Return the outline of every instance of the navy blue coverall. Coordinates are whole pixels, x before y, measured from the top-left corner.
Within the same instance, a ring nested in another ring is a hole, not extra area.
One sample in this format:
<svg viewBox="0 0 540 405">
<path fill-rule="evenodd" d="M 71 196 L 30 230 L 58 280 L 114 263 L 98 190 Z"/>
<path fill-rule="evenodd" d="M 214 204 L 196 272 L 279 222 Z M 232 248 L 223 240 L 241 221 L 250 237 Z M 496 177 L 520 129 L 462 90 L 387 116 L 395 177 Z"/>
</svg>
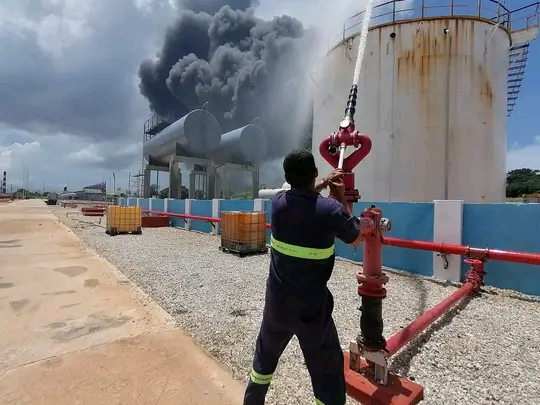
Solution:
<svg viewBox="0 0 540 405">
<path fill-rule="evenodd" d="M 319 193 L 295 189 L 280 192 L 273 198 L 271 220 L 272 228 L 270 269 L 267 281 L 263 319 L 257 339 L 253 365 L 244 399 L 243 405 L 264 405 L 267 391 L 280 357 L 293 335 L 297 336 L 311 377 L 316 405 L 344 405 L 346 401 L 343 356 L 332 315 L 334 303 L 332 295 L 326 285 L 332 273 L 335 261 L 334 238 L 338 238 L 348 244 L 356 241 L 360 233 L 359 220 L 348 212 L 347 208 L 335 200 L 323 197 Z"/>
</svg>

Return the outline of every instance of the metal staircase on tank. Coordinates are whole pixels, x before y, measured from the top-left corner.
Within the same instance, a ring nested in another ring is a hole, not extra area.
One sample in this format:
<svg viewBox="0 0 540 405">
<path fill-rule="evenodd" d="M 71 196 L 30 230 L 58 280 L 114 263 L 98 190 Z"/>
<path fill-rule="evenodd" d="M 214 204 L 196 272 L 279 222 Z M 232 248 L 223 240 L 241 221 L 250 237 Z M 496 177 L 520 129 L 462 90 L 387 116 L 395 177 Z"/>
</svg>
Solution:
<svg viewBox="0 0 540 405">
<path fill-rule="evenodd" d="M 528 57 L 529 47 L 529 43 L 525 43 L 511 48 L 509 54 L 509 64 L 507 86 L 507 116 L 510 116 L 515 106 L 521 87 L 525 72 Z"/>
<path fill-rule="evenodd" d="M 148 141 L 154 137 L 166 128 L 177 120 L 182 115 L 175 113 L 170 113 L 162 115 L 162 114 L 155 113 L 144 123 L 143 144 Z M 143 198 L 144 190 L 144 175 L 146 168 L 149 163 L 143 154 L 141 165 L 141 171 L 139 172 L 138 185 L 138 196 Z"/>
<path fill-rule="evenodd" d="M 515 107 L 524 77 L 529 51 L 529 44 L 536 39 L 540 26 L 540 2 L 536 2 L 510 11 L 505 6 L 501 5 L 498 9 L 498 16 L 497 21 L 504 23 L 511 36 L 511 47 L 509 51 L 509 65 L 507 83 L 507 116 L 510 116 Z M 500 13 L 503 8 L 504 12 Z"/>
<path fill-rule="evenodd" d="M 138 182 L 137 193 L 140 198 L 144 197 L 144 175 L 147 164 L 144 154 L 142 158 L 141 169 L 138 175 Z"/>
</svg>

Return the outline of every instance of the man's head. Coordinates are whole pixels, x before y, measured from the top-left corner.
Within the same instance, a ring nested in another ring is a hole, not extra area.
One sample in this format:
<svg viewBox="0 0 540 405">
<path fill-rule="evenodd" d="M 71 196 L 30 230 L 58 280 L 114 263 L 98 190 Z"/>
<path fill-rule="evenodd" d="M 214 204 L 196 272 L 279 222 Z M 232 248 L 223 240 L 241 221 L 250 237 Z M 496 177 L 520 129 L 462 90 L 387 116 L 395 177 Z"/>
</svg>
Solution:
<svg viewBox="0 0 540 405">
<path fill-rule="evenodd" d="M 291 188 L 296 188 L 307 189 L 315 187 L 315 181 L 318 175 L 318 171 L 316 166 L 314 158 L 311 152 L 307 150 L 294 150 L 287 155 L 284 160 L 283 165 L 286 180 L 291 186 Z"/>
</svg>

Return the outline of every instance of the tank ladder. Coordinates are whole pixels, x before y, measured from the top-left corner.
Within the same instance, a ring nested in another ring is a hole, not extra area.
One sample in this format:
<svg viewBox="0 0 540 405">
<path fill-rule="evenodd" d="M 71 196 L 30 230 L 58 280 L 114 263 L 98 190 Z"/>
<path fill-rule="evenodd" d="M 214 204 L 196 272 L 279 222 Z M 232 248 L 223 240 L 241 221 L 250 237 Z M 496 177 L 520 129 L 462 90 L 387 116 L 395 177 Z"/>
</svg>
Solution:
<svg viewBox="0 0 540 405">
<path fill-rule="evenodd" d="M 507 85 L 507 116 L 510 116 L 515 106 L 520 90 L 524 75 L 528 57 L 529 43 L 525 43 L 511 48 L 509 52 L 509 65 Z"/>
</svg>

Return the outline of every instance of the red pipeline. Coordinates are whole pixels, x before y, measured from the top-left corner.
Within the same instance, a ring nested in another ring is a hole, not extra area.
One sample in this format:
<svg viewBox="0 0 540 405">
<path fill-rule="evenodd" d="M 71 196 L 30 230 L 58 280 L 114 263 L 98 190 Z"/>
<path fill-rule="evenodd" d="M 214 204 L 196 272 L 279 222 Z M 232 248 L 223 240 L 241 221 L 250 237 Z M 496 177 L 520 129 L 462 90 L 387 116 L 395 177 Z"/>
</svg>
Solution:
<svg viewBox="0 0 540 405">
<path fill-rule="evenodd" d="M 535 265 L 540 265 L 540 254 L 534 253 L 509 251 L 487 248 L 483 249 L 474 247 L 434 242 L 387 237 L 383 237 L 382 243 L 385 245 L 416 250 L 428 251 L 447 254 L 458 255 L 480 260 L 492 260 Z M 143 212 L 159 215 L 211 222 L 217 223 L 221 222 L 221 218 L 199 216 L 166 212 L 143 210 Z M 267 223 L 266 228 L 271 230 L 271 224 Z"/>
</svg>

